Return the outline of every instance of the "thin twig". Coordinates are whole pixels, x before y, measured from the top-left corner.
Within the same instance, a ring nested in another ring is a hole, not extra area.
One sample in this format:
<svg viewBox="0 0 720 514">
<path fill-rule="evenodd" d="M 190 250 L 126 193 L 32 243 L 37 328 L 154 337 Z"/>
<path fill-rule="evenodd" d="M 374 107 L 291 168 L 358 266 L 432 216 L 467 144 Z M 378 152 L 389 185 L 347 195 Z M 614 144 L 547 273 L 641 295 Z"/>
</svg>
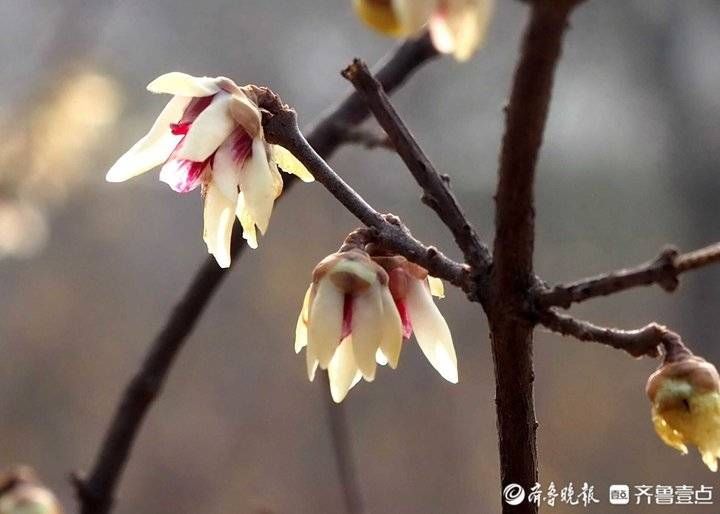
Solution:
<svg viewBox="0 0 720 514">
<path fill-rule="evenodd" d="M 212 258 L 208 258 L 198 272 L 159 334 L 153 341 L 141 367 L 125 389 L 108 428 L 93 466 L 86 479 L 75 475 L 74 480 L 82 514 L 106 514 L 111 510 L 118 484 L 143 421 L 151 405 L 167 377 L 172 363 L 227 273 L 218 267 Z M 326 114 L 309 131 L 308 139 L 321 156 L 329 158 L 344 141 L 342 131 L 344 127 L 352 127 L 364 121 L 370 113 L 357 93 L 352 93 Z M 382 65 L 378 75 L 387 91 L 392 91 L 397 88 L 422 65 L 437 55 L 427 35 L 414 40 L 408 41 L 395 50 Z M 240 230 L 234 230 L 232 245 L 232 263 L 236 261 L 244 246 Z M 289 179 L 286 183 L 286 191 L 295 182 Z"/>
<path fill-rule="evenodd" d="M 506 129 L 502 145 L 496 201 L 496 231 L 491 279 L 491 301 L 485 305 L 489 317 L 496 382 L 496 402 L 502 489 L 513 482 L 529 490 L 537 481 L 536 420 L 534 410 L 533 386 L 534 378 L 532 353 L 533 337 L 533 322 L 525 318 L 529 291 L 536 281 L 533 272 L 534 229 L 534 185 L 536 164 L 548 113 L 554 76 L 569 15 L 575 3 L 559 0 L 536 0 L 531 2 L 531 11 L 513 81 L 512 91 L 506 113 Z M 516 507 L 503 502 L 503 513 L 537 514 L 537 504 L 525 501 Z"/>
<path fill-rule="evenodd" d="M 678 254 L 677 250 L 671 248 L 663 250 L 656 259 L 633 268 L 619 270 L 567 284 L 560 284 L 547 291 L 539 292 L 536 302 L 537 306 L 543 308 L 554 306 L 569 308 L 572 303 L 577 303 L 600 296 L 605 296 L 636 287 L 657 284 L 670 293 L 678 287 L 678 275 L 688 271 L 696 269 L 720 262 L 720 242 L 685 254 Z"/>
<path fill-rule="evenodd" d="M 472 266 L 479 276 L 488 274 L 492 259 L 488 247 L 482 243 L 467 219 L 449 187 L 449 177 L 438 172 L 420 146 L 390 102 L 380 82 L 373 77 L 366 64 L 356 58 L 353 63 L 343 71 L 343 76 L 348 79 L 362 96 L 417 182 L 424 191 L 422 201 L 432 208 L 451 231 L 458 245 L 463 252 L 467 263 Z"/>
<path fill-rule="evenodd" d="M 566 336 L 571 336 L 581 341 L 600 343 L 618 349 L 625 351 L 634 357 L 640 357 L 644 356 L 655 357 L 660 356 L 659 347 L 663 345 L 666 355 L 676 356 L 681 353 L 690 353 L 681 340 L 678 334 L 657 323 L 651 323 L 639 329 L 633 330 L 624 330 L 598 326 L 586 321 L 577 319 L 567 315 L 548 310 L 539 314 L 539 320 L 541 324 L 550 330 Z"/>
<path fill-rule="evenodd" d="M 266 91 L 265 97 L 261 99 L 261 106 L 271 115 L 264 123 L 264 133 L 268 141 L 283 146 L 291 152 L 306 166 L 317 182 L 321 184 L 351 213 L 367 226 L 376 230 L 376 238 L 386 247 L 427 269 L 432 275 L 445 280 L 462 289 L 470 295 L 474 294 L 474 284 L 470 278 L 468 266 L 452 261 L 434 247 L 424 245 L 412 236 L 407 228 L 395 216 L 381 213 L 376 210 L 341 178 L 313 148 L 303 136 L 298 126 L 296 113 L 281 102 L 279 98 L 270 91 Z"/>
</svg>

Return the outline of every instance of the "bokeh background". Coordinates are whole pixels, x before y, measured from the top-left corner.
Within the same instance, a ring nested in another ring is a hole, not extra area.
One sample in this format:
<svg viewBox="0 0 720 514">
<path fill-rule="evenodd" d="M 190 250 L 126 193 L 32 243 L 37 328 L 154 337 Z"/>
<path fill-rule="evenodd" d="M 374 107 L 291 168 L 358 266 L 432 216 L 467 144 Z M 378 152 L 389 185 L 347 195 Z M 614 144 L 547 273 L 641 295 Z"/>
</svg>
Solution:
<svg viewBox="0 0 720 514">
<path fill-rule="evenodd" d="M 164 71 L 179 70 L 198 75 L 222 75 L 273 87 L 309 123 L 349 89 L 337 72 L 357 55 L 374 62 L 396 44 L 361 27 L 347 2 L 338 0 L 175 0 L 139 1 L 3 0 L 0 4 L 0 332 L 0 466 L 21 462 L 35 466 L 71 512 L 76 510 L 67 473 L 89 468 L 122 388 L 205 255 L 200 194 L 176 195 L 152 173 L 120 185 L 105 184 L 103 175 L 115 158 L 144 133 L 166 100 L 143 91 L 146 83 Z M 551 284 L 651 259 L 666 242 L 688 250 L 720 239 L 720 64 L 720 4 L 715 0 L 590 0 L 575 13 L 559 72 L 538 175 L 537 271 Z M 292 351 L 294 324 L 313 264 L 332 251 L 357 223 L 319 186 L 298 186 L 277 205 L 268 236 L 235 267 L 188 342 L 159 401 L 147 420 L 121 486 L 116 513 L 298 513 L 343 512 L 322 387 L 306 381 L 304 359 Z M 440 306 L 453 330 L 460 361 L 460 385 L 445 384 L 412 343 L 406 346 L 398 372 L 381 371 L 375 383 L 358 385 L 346 400 L 359 476 L 369 513 L 499 513 L 493 377 L 487 326 L 481 310 L 452 289 Z M 537 408 L 542 485 L 593 484 L 601 503 L 591 508 L 545 507 L 544 512 L 712 513 L 720 502 L 720 484 L 695 455 L 682 457 L 654 436 L 643 386 L 656 362 L 540 332 L 536 342 Z M 394 101 L 437 166 L 452 176 L 456 192 L 481 234 L 490 241 L 493 229 L 493 193 L 505 102 L 526 10 L 524 3 L 500 0 L 485 49 L 466 65 L 443 59 L 424 67 Z M 681 290 L 669 296 L 657 288 L 637 290 L 577 307 L 574 312 L 595 322 L 633 329 L 655 319 L 679 331 L 699 354 L 720 363 L 720 270 L 707 269 L 683 278 Z M 419 236 L 458 257 L 446 230 L 419 201 L 419 192 L 398 158 L 387 151 L 345 147 L 332 159 L 335 168 L 377 208 L 400 214 Z M 611 484 L 715 485 L 716 506 L 607 506 L 607 486 Z"/>
</svg>

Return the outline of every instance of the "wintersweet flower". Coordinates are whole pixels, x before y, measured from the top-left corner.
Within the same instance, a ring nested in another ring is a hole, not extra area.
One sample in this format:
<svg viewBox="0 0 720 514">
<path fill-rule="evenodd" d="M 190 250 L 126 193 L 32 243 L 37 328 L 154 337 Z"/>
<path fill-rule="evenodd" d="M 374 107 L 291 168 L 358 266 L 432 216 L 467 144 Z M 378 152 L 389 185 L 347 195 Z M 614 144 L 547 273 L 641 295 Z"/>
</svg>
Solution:
<svg viewBox="0 0 720 514">
<path fill-rule="evenodd" d="M 432 366 L 447 380 L 452 383 L 458 383 L 457 359 L 449 327 L 433 300 L 433 296 L 444 297 L 443 281 L 429 275 L 427 270 L 408 261 L 402 256 L 373 257 L 374 261 L 379 264 L 387 271 L 389 278 L 389 288 L 400 316 L 403 328 L 403 337 L 408 338 L 414 334 L 420 348 Z"/>
<path fill-rule="evenodd" d="M 484 40 L 494 6 L 494 0 L 353 0 L 355 9 L 361 19 L 370 26 L 383 33 L 396 37 L 407 37 L 417 33 L 427 23 L 434 44 L 438 51 L 454 55 L 460 62 L 469 59 Z"/>
<path fill-rule="evenodd" d="M 717 459 L 720 458 L 720 378 L 715 366 L 699 357 L 691 355 L 683 355 L 679 358 L 666 363 L 650 376 L 645 389 L 652 403 L 652 418 L 656 432 L 666 444 L 685 454 L 689 453 L 686 445 L 691 444 L 697 447 L 704 463 L 714 472 L 718 469 Z"/>
<path fill-rule="evenodd" d="M 122 182 L 162 164 L 160 179 L 178 193 L 187 193 L 201 186 L 204 200 L 204 237 L 208 250 L 222 267 L 230 266 L 230 242 L 232 229 L 236 216 L 241 223 L 244 237 L 252 249 L 257 247 L 257 230 L 264 234 L 267 230 L 274 202 L 282 190 L 282 181 L 278 169 L 294 174 L 306 182 L 313 181 L 312 176 L 290 152 L 280 146 L 268 144 L 264 139 L 261 114 L 253 87 L 240 87 L 228 78 L 194 77 L 180 72 L 171 72 L 157 78 L 147 86 L 148 91 L 173 95 L 147 134 L 117 160 L 105 177 L 110 182 Z"/>
<path fill-rule="evenodd" d="M 368 381 L 374 381 L 377 362 L 390 364 L 394 369 L 397 365 L 402 343 L 402 332 L 401 321 L 389 290 L 387 273 L 362 250 L 354 249 L 333 254 L 322 260 L 314 269 L 312 283 L 307 291 L 296 328 L 295 349 L 298 353 L 305 347 L 308 377 L 312 381 L 318 366 L 328 370 L 331 394 L 335 402 L 341 402 L 353 386 L 362 378 Z"/>
</svg>

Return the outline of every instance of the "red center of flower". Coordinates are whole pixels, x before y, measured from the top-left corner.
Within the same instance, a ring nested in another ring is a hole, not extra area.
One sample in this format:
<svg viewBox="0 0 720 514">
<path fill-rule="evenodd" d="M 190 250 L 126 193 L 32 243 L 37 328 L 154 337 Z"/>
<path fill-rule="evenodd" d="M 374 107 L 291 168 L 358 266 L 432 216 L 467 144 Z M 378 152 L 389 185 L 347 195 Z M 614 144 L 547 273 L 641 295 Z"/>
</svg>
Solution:
<svg viewBox="0 0 720 514">
<path fill-rule="evenodd" d="M 342 328 L 341 337 L 341 341 L 351 333 L 352 323 L 352 317 L 353 299 L 352 295 L 347 293 L 344 295 L 343 314 Z"/>
<path fill-rule="evenodd" d="M 413 330 L 408 310 L 406 305 L 404 301 L 396 298 L 395 301 L 396 306 L 401 319 L 403 331 L 403 337 L 407 339 L 411 336 Z"/>
<path fill-rule="evenodd" d="M 186 135 L 189 131 L 192 124 L 191 122 L 182 122 L 178 123 L 174 123 L 170 124 L 170 128 L 173 135 Z"/>
</svg>

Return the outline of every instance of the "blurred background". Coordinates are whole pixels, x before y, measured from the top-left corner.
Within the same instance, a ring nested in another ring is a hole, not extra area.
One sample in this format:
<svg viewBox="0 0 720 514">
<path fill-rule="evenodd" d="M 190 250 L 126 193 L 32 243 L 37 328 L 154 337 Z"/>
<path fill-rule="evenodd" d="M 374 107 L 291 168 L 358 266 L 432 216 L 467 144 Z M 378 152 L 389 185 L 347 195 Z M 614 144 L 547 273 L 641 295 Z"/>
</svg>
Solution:
<svg viewBox="0 0 720 514">
<path fill-rule="evenodd" d="M 72 513 L 76 508 L 67 473 L 89 468 L 124 385 L 205 255 L 200 194 L 176 195 L 152 173 L 120 185 L 103 182 L 107 167 L 145 132 L 168 99 L 147 93 L 143 86 L 162 72 L 177 70 L 272 86 L 309 123 L 349 89 L 337 72 L 357 55 L 373 63 L 396 44 L 360 26 L 346 0 L 218 0 L 96 1 L 2 0 L 0 14 L 0 240 L 0 467 L 21 462 L 35 467 Z M 720 239 L 720 172 L 720 4 L 715 0 L 590 0 L 575 13 L 559 71 L 538 175 L 537 271 L 551 284 L 649 260 L 668 242 L 688 250 Z M 115 513 L 296 513 L 343 512 L 322 387 L 306 380 L 304 358 L 292 352 L 295 321 L 312 268 L 358 223 L 320 186 L 297 186 L 277 205 L 268 236 L 234 268 L 183 351 L 161 398 L 148 417 L 123 480 Z M 440 306 L 453 331 L 460 362 L 460 384 L 449 385 L 429 366 L 414 343 L 406 345 L 398 372 L 382 370 L 374 383 L 356 386 L 346 401 L 360 481 L 369 513 L 499 513 L 493 369 L 486 322 L 481 310 L 452 288 Z M 544 506 L 544 512 L 608 511 L 608 484 L 715 485 L 715 506 L 612 506 L 622 512 L 712 513 L 720 502 L 719 482 L 694 453 L 684 458 L 660 442 L 653 432 L 643 384 L 657 362 L 539 332 L 536 344 L 536 394 L 542 486 L 592 483 L 601 503 L 592 507 Z M 505 102 L 526 10 L 522 3 L 500 0 L 485 48 L 464 66 L 446 58 L 426 66 L 395 97 L 395 103 L 438 168 L 450 174 L 459 198 L 486 241 L 493 237 L 493 193 Z M 671 296 L 653 287 L 579 305 L 573 312 L 597 323 L 635 329 L 654 319 L 679 331 L 696 352 L 720 364 L 720 268 L 684 276 L 680 290 Z M 376 207 L 402 216 L 417 236 L 459 257 L 446 230 L 419 200 L 419 192 L 399 159 L 387 151 L 345 147 L 333 158 L 334 167 Z"/>
</svg>

